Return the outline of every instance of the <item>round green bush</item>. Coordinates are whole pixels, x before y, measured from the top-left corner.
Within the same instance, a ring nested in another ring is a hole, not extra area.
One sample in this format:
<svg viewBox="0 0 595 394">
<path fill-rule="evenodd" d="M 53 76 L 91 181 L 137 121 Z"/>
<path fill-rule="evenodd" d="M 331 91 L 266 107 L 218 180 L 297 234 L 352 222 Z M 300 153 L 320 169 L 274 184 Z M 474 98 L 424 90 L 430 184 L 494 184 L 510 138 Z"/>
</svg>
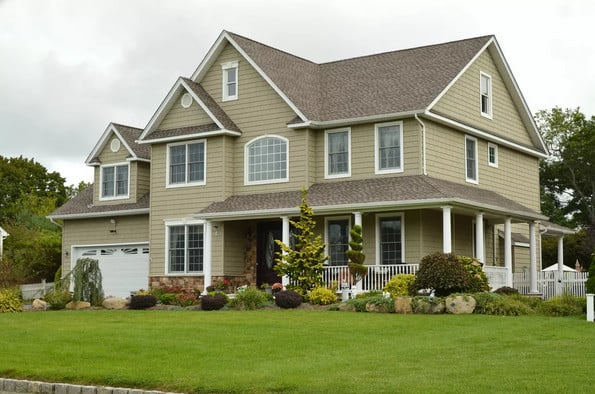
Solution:
<svg viewBox="0 0 595 394">
<path fill-rule="evenodd" d="M 406 296 L 415 294 L 415 290 L 413 286 L 416 278 L 414 274 L 397 274 L 392 277 L 386 284 L 383 291 L 390 293 L 391 297 L 395 298 L 399 296 Z"/>
<path fill-rule="evenodd" d="M 301 295 L 295 291 L 291 290 L 279 291 L 281 292 L 276 293 L 275 298 L 275 304 L 280 307 L 286 309 L 297 308 L 301 304 L 303 299 Z"/>
<path fill-rule="evenodd" d="M 214 292 L 201 296 L 200 300 L 201 302 L 201 306 L 202 310 L 208 311 L 215 310 L 219 310 L 223 308 L 228 302 L 228 297 L 224 293 L 218 292 Z"/>
<path fill-rule="evenodd" d="M 508 295 L 519 294 L 519 291 L 516 289 L 511 287 L 505 286 L 503 286 L 494 291 L 494 293 L 502 295 Z"/>
<path fill-rule="evenodd" d="M 539 307 L 539 313 L 548 316 L 581 316 L 586 310 L 586 297 L 579 297 L 568 294 L 564 294 L 564 295 L 556 297 L 543 301 Z"/>
<path fill-rule="evenodd" d="M 315 287 L 308 295 L 308 300 L 310 304 L 319 305 L 328 305 L 333 304 L 337 302 L 337 296 L 333 290 L 323 287 Z"/>
<path fill-rule="evenodd" d="M 134 309 L 136 310 L 149 308 L 155 306 L 158 300 L 152 295 L 136 295 L 131 297 L 129 305 L 129 309 Z"/>
<path fill-rule="evenodd" d="M 253 287 L 248 287 L 245 289 L 237 292 L 234 298 L 230 300 L 229 307 L 234 309 L 241 310 L 254 310 L 262 308 L 269 303 L 269 299 L 266 293 L 257 289 Z"/>
<path fill-rule="evenodd" d="M 72 296 L 70 292 L 66 290 L 53 290 L 45 294 L 43 298 L 44 301 L 48 302 L 50 309 L 55 310 L 59 310 L 64 309 L 69 302 L 72 301 Z"/>
<path fill-rule="evenodd" d="M 480 314 L 506 316 L 512 316 L 529 315 L 534 314 L 534 310 L 519 297 L 513 296 L 504 296 L 496 293 L 484 292 L 473 294 L 473 297 L 476 301 L 476 306 L 473 313 Z"/>
</svg>

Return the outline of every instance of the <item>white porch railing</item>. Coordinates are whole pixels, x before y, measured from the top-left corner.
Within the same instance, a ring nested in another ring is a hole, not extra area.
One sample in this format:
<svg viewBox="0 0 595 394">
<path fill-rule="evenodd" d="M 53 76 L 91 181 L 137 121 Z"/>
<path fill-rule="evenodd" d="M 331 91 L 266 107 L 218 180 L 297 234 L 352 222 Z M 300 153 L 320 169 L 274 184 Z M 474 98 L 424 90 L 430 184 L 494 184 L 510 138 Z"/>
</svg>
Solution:
<svg viewBox="0 0 595 394">
<path fill-rule="evenodd" d="M 588 276 L 588 272 L 564 272 L 560 279 L 558 271 L 537 272 L 537 291 L 542 294 L 544 299 L 548 299 L 561 294 L 566 293 L 583 297 L 586 295 L 585 290 L 585 283 Z M 528 272 L 513 273 L 513 286 L 522 294 L 528 294 L 530 290 L 530 278 Z"/>
<path fill-rule="evenodd" d="M 483 270 L 487 277 L 490 288 L 492 291 L 502 287 L 507 286 L 507 281 L 508 271 L 506 267 L 490 266 L 484 265 Z"/>
<path fill-rule="evenodd" d="M 358 290 L 361 291 L 383 290 L 385 285 L 394 275 L 401 274 L 415 274 L 419 268 L 419 264 L 397 264 L 393 265 L 368 265 L 368 273 L 358 285 Z M 352 283 L 352 279 L 347 266 L 326 266 L 323 273 L 323 281 L 328 288 L 335 286 L 339 289 L 345 286 L 351 287 Z"/>
</svg>

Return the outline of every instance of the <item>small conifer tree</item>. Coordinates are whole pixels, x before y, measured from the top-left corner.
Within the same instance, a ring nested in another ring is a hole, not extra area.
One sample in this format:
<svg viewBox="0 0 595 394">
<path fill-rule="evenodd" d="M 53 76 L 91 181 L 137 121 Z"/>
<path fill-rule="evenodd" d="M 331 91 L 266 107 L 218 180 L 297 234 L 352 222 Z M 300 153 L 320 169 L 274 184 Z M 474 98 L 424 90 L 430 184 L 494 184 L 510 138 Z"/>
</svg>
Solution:
<svg viewBox="0 0 595 394">
<path fill-rule="evenodd" d="M 367 267 L 363 264 L 366 256 L 362 251 L 363 247 L 362 227 L 359 225 L 354 225 L 350 231 L 351 240 L 349 242 L 350 249 L 346 251 L 346 255 L 350 261 L 348 265 L 350 273 L 353 279 L 353 283 L 360 281 L 363 277 L 367 275 Z"/>
<path fill-rule="evenodd" d="M 280 241 L 276 240 L 281 249 L 276 260 L 275 271 L 281 276 L 286 275 L 289 279 L 289 284 L 287 287 L 299 292 L 304 295 L 313 288 L 322 285 L 322 281 L 324 268 L 324 263 L 329 257 L 324 255 L 326 245 L 323 243 L 321 235 L 315 235 L 314 231 L 316 223 L 313 217 L 314 214 L 306 199 L 307 191 L 303 187 L 300 209 L 300 217 L 298 221 L 294 221 L 290 220 L 290 224 L 295 227 L 295 246 L 292 248 Z"/>
<path fill-rule="evenodd" d="M 104 296 L 102 285 L 102 276 L 98 260 L 87 258 L 82 258 L 77 260 L 77 263 L 70 274 L 73 281 L 73 301 L 86 301 L 95 306 L 99 305 L 103 302 Z"/>
</svg>

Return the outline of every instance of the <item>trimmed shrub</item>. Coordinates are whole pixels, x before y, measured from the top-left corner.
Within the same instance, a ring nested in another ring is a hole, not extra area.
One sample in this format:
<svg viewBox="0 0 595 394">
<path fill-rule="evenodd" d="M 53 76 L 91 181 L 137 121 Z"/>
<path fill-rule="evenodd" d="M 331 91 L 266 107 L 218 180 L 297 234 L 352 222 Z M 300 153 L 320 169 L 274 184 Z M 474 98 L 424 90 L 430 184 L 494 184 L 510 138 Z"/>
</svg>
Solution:
<svg viewBox="0 0 595 394">
<path fill-rule="evenodd" d="M 275 304 L 281 308 L 287 309 L 296 308 L 302 303 L 303 299 L 301 295 L 295 291 L 291 290 L 279 291 L 281 292 L 276 293 L 275 298 Z"/>
<path fill-rule="evenodd" d="M 534 314 L 534 310 L 518 296 L 506 296 L 495 293 L 484 292 L 473 294 L 473 297 L 476 301 L 476 306 L 473 313 L 478 314 L 508 316 L 512 316 L 529 315 Z"/>
<path fill-rule="evenodd" d="M 416 277 L 412 274 L 397 274 L 392 277 L 386 284 L 383 291 L 390 293 L 391 297 L 395 298 L 399 296 L 406 296 L 415 294 L 414 284 Z"/>
<path fill-rule="evenodd" d="M 49 308 L 53 310 L 59 310 L 64 309 L 69 302 L 72 301 L 72 296 L 69 291 L 65 290 L 60 290 L 56 289 L 48 292 L 46 294 L 43 298 L 49 304 Z"/>
<path fill-rule="evenodd" d="M 156 305 L 157 299 L 152 295 L 136 295 L 131 297 L 129 305 L 129 309 L 144 309 L 152 307 Z"/>
<path fill-rule="evenodd" d="M 230 300 L 229 307 L 234 309 L 241 310 L 254 310 L 262 308 L 270 302 L 268 297 L 266 293 L 257 289 L 253 287 L 248 287 L 243 290 L 237 292 L 234 298 Z"/>
<path fill-rule="evenodd" d="M 378 290 L 371 290 L 373 291 L 365 292 L 364 292 L 356 294 L 355 298 L 360 299 L 365 299 L 375 297 L 379 297 L 383 296 L 383 292 Z"/>
<path fill-rule="evenodd" d="M 346 304 L 350 306 L 357 312 L 366 312 L 366 306 L 371 297 L 358 297 L 347 300 L 343 303 Z"/>
<path fill-rule="evenodd" d="M 11 287 L 9 288 L 0 288 L 0 313 L 4 313 L 21 312 L 23 309 L 23 304 L 19 287 Z"/>
<path fill-rule="evenodd" d="M 519 294 L 519 291 L 516 289 L 511 287 L 503 286 L 494 291 L 494 293 L 502 295 L 508 295 Z"/>
<path fill-rule="evenodd" d="M 229 300 L 225 293 L 218 292 L 211 292 L 211 293 L 201 296 L 200 301 L 202 310 L 208 311 L 215 310 L 219 310 L 223 308 L 227 304 Z"/>
<path fill-rule="evenodd" d="M 591 260 L 588 272 L 588 277 L 586 283 L 586 293 L 589 294 L 595 294 L 595 252 L 594 250 L 593 255 L 593 256 Z"/>
<path fill-rule="evenodd" d="M 363 299 L 366 301 L 365 310 L 369 312 L 378 312 L 380 311 L 388 313 L 395 313 L 395 304 L 393 299 L 391 298 L 379 296 Z"/>
<path fill-rule="evenodd" d="M 466 292 L 473 293 L 485 291 L 489 291 L 490 290 L 488 278 L 483 270 L 482 265 L 477 259 L 471 257 L 463 256 L 457 256 L 457 260 L 462 263 L 465 268 L 469 274 L 469 281 L 466 285 L 464 291 Z"/>
<path fill-rule="evenodd" d="M 538 313 L 549 316 L 578 316 L 583 314 L 586 310 L 586 297 L 579 297 L 568 294 L 564 294 L 561 296 L 555 297 L 542 302 L 538 309 Z"/>
<path fill-rule="evenodd" d="M 333 290 L 323 287 L 315 287 L 308 295 L 308 300 L 310 304 L 319 305 L 328 305 L 333 304 L 337 302 L 337 297 Z"/>
</svg>

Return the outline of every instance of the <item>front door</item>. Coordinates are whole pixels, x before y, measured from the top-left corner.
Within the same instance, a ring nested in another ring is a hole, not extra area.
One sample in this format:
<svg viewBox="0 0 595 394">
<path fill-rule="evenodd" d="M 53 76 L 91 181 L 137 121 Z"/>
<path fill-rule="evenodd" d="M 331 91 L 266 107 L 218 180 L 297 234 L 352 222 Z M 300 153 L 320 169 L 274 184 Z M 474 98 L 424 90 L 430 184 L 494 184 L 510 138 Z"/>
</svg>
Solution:
<svg viewBox="0 0 595 394">
<path fill-rule="evenodd" d="M 281 278 L 274 270 L 275 260 L 277 257 L 277 253 L 281 250 L 274 240 L 282 240 L 282 222 L 278 221 L 275 222 L 263 222 L 258 224 L 257 229 L 257 285 L 260 286 L 265 283 L 271 285 L 276 282 L 281 282 Z"/>
</svg>

